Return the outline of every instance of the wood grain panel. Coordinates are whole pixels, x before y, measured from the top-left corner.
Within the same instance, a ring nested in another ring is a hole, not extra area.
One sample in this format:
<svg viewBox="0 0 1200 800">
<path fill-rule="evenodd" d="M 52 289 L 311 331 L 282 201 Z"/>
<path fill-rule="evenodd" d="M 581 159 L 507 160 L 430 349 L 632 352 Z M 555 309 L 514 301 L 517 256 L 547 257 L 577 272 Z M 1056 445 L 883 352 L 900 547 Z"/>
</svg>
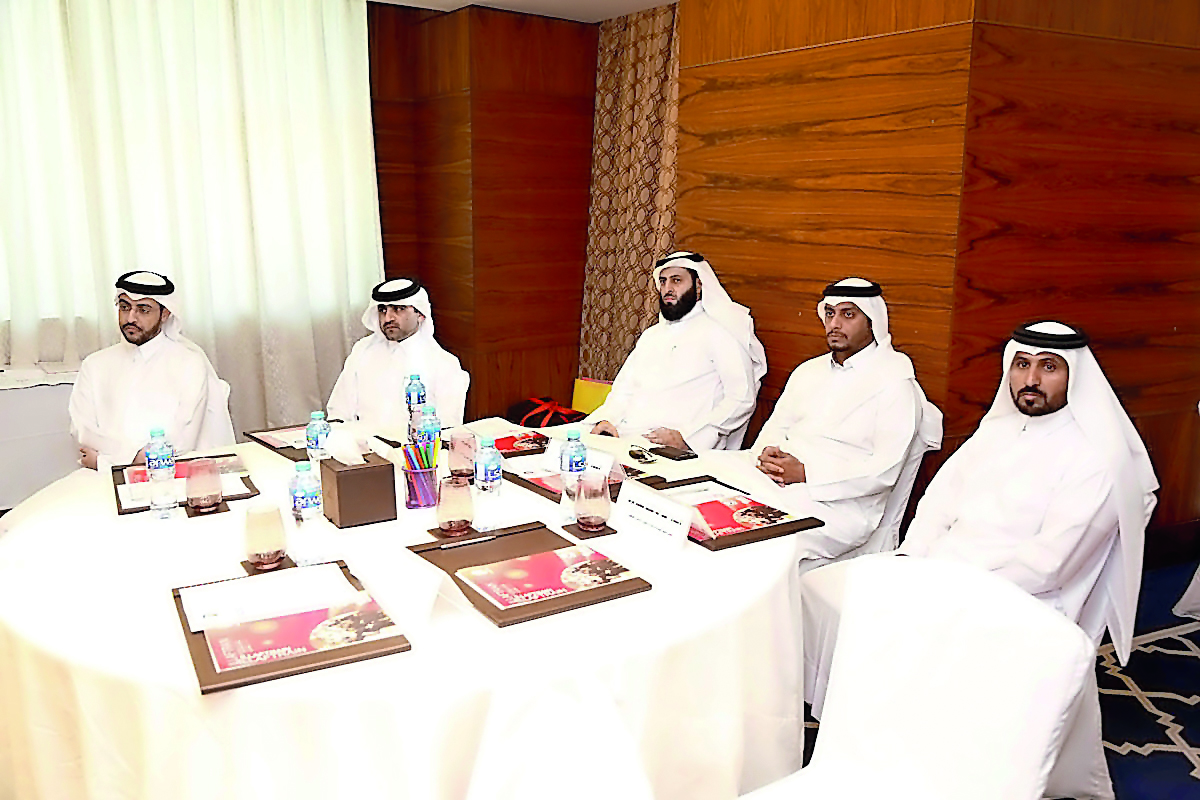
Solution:
<svg viewBox="0 0 1200 800">
<path fill-rule="evenodd" d="M 976 0 L 976 20 L 1063 32 L 1200 48 L 1200 3 L 1191 0 L 1070 0 Z"/>
<path fill-rule="evenodd" d="M 578 342 L 572 344 L 530 348 L 521 350 L 507 349 L 477 352 L 472 362 L 473 387 L 468 409 L 469 417 L 503 416 L 511 404 L 530 396 L 551 396 L 568 405 L 578 367 Z"/>
<path fill-rule="evenodd" d="M 527 93 L 543 97 L 584 97 L 595 92 L 598 26 L 509 11 L 473 6 L 470 10 L 471 34 L 471 57 L 474 70 L 472 88 L 479 92 L 507 91 Z"/>
<path fill-rule="evenodd" d="M 472 75 L 471 67 L 470 8 L 450 13 L 436 14 L 421 21 L 415 28 L 415 45 L 417 70 L 415 91 L 418 97 L 433 97 L 446 94 L 468 91 L 471 87 Z"/>
<path fill-rule="evenodd" d="M 1200 51 L 982 24 L 976 28 L 966 142 L 966 160 L 955 296 L 948 426 L 953 434 L 970 433 L 991 400 L 1000 376 L 999 352 L 1013 326 L 1033 318 L 1060 318 L 1083 326 L 1092 337 L 1094 353 L 1147 440 L 1163 486 L 1156 525 L 1167 526 L 1200 518 L 1197 500 L 1196 402 L 1200 397 L 1200 93 L 1178 90 L 1200 79 Z M 1191 424 L 1191 444 L 1175 441 L 1169 431 Z"/>
<path fill-rule="evenodd" d="M 792 369 L 803 360 L 827 351 L 815 307 L 825 284 L 852 274 L 875 280 L 885 288 L 895 343 L 913 358 L 923 387 L 936 404 L 947 391 L 946 354 L 949 342 L 971 31 L 967 24 L 681 70 L 677 242 L 706 255 L 734 300 L 751 307 L 770 367 L 760 399 L 760 416 L 768 412 Z"/>
<path fill-rule="evenodd" d="M 680 67 L 689 67 L 872 36 L 910 31 L 972 20 L 973 0 L 679 0 Z"/>
</svg>

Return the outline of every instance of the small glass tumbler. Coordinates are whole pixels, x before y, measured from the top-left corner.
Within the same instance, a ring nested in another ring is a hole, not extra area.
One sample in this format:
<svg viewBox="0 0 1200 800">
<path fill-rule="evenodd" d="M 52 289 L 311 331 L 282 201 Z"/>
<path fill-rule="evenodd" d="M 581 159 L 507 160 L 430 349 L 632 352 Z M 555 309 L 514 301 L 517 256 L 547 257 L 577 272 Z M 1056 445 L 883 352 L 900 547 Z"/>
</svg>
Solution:
<svg viewBox="0 0 1200 800">
<path fill-rule="evenodd" d="M 189 461 L 186 482 L 187 505 L 195 512 L 204 513 L 215 511 L 222 501 L 220 474 L 215 461 L 210 458 L 200 458 Z"/>
<path fill-rule="evenodd" d="M 465 533 L 472 523 L 474 512 L 470 485 L 465 478 L 451 476 L 440 479 L 437 506 L 437 518 L 439 527 L 445 535 L 459 535 Z"/>
<path fill-rule="evenodd" d="M 276 505 L 264 502 L 247 509 L 245 521 L 244 541 L 247 560 L 255 569 L 264 571 L 274 569 L 280 565 L 286 553 L 286 531 L 279 509 Z"/>
<path fill-rule="evenodd" d="M 474 473 L 474 463 L 476 451 L 476 437 L 471 431 L 460 429 L 451 433 L 448 461 L 451 476 L 471 479 Z"/>
<path fill-rule="evenodd" d="M 608 487 L 608 475 L 589 469 L 580 477 L 575 496 L 575 512 L 577 524 L 582 531 L 595 532 L 602 530 L 607 524 L 611 510 L 611 500 Z"/>
<path fill-rule="evenodd" d="M 412 509 L 419 508 L 430 508 L 436 505 L 438 492 L 436 472 L 436 468 L 416 469 L 411 469 L 406 466 L 402 468 L 402 473 L 405 480 L 406 498 L 405 502 L 406 508 Z"/>
</svg>

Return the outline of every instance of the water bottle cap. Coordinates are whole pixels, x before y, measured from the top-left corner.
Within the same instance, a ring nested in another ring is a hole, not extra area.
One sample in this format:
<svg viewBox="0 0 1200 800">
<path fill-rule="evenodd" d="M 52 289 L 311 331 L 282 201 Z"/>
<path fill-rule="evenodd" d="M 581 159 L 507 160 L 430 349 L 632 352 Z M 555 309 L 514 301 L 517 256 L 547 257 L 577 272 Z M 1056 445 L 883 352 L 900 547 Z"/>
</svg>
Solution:
<svg viewBox="0 0 1200 800">
<path fill-rule="evenodd" d="M 419 381 L 419 374 L 413 374 L 410 376 L 410 380 L 415 381 Z"/>
<path fill-rule="evenodd" d="M 311 470 L 311 463 L 306 461 L 304 462 L 297 462 L 296 467 L 296 472 L 306 472 Z"/>
<path fill-rule="evenodd" d="M 481 440 L 481 446 L 487 448 L 494 447 L 494 439 L 490 438 L 485 438 Z"/>
<path fill-rule="evenodd" d="M 567 437 L 569 441 L 580 440 L 580 432 L 577 430 L 572 430 L 568 432 Z"/>
<path fill-rule="evenodd" d="M 151 430 L 150 434 L 152 438 L 156 438 L 165 437 L 165 430 L 159 427 Z"/>
<path fill-rule="evenodd" d="M 323 411 L 313 411 L 310 416 L 310 420 L 322 420 L 326 417 Z"/>
</svg>

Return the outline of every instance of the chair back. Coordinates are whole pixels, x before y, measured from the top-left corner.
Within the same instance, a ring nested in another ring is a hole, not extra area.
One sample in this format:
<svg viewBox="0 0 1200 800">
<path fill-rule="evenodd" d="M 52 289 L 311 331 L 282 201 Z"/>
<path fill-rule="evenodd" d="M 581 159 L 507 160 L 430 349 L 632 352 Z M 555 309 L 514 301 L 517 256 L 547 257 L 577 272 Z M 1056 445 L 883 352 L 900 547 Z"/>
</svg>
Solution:
<svg viewBox="0 0 1200 800">
<path fill-rule="evenodd" d="M 611 391 L 612 383 L 607 381 L 601 381 L 588 378 L 577 378 L 574 382 L 574 387 L 571 408 L 589 414 L 601 406 Z"/>
<path fill-rule="evenodd" d="M 1094 667 L 1095 645 L 1077 625 L 1010 582 L 969 564 L 879 553 L 848 562 L 843 612 L 812 766 L 825 770 L 862 770 L 881 776 L 898 789 L 891 796 L 928 800 L 970 797 L 974 800 L 1035 800 L 1040 797 L 1062 744 L 1066 719 Z"/>
<path fill-rule="evenodd" d="M 915 433 L 896 483 L 888 497 L 880 523 L 868 538 L 866 542 L 855 551 L 855 555 L 862 555 L 893 551 L 898 547 L 900 528 L 920 468 L 926 452 L 919 436 Z"/>
</svg>

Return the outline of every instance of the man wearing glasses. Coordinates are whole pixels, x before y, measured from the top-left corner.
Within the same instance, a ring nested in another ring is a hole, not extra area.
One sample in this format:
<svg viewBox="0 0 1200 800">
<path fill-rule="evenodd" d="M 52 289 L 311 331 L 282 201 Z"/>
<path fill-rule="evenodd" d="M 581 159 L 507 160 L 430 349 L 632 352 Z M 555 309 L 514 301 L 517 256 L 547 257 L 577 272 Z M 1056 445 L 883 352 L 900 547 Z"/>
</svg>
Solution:
<svg viewBox="0 0 1200 800">
<path fill-rule="evenodd" d="M 696 253 L 677 252 L 657 261 L 652 280 L 659 295 L 660 320 L 643 333 L 613 382 L 612 389 L 603 405 L 586 418 L 593 433 L 617 436 L 644 436 L 655 444 L 687 449 L 738 449 L 754 406 L 762 376 L 766 373 L 766 357 L 747 308 L 732 302 L 704 257 Z"/>
<path fill-rule="evenodd" d="M 162 427 L 177 453 L 231 444 L 235 441 L 228 411 L 228 385 L 219 379 L 200 347 L 181 335 L 180 317 L 170 309 L 178 300 L 173 282 L 160 273 L 136 271 L 123 274 L 115 283 L 118 321 L 123 341 L 89 355 L 83 361 L 69 401 L 71 429 L 78 442 L 81 466 L 102 470 L 116 464 L 143 463 L 152 428 Z"/>
</svg>

